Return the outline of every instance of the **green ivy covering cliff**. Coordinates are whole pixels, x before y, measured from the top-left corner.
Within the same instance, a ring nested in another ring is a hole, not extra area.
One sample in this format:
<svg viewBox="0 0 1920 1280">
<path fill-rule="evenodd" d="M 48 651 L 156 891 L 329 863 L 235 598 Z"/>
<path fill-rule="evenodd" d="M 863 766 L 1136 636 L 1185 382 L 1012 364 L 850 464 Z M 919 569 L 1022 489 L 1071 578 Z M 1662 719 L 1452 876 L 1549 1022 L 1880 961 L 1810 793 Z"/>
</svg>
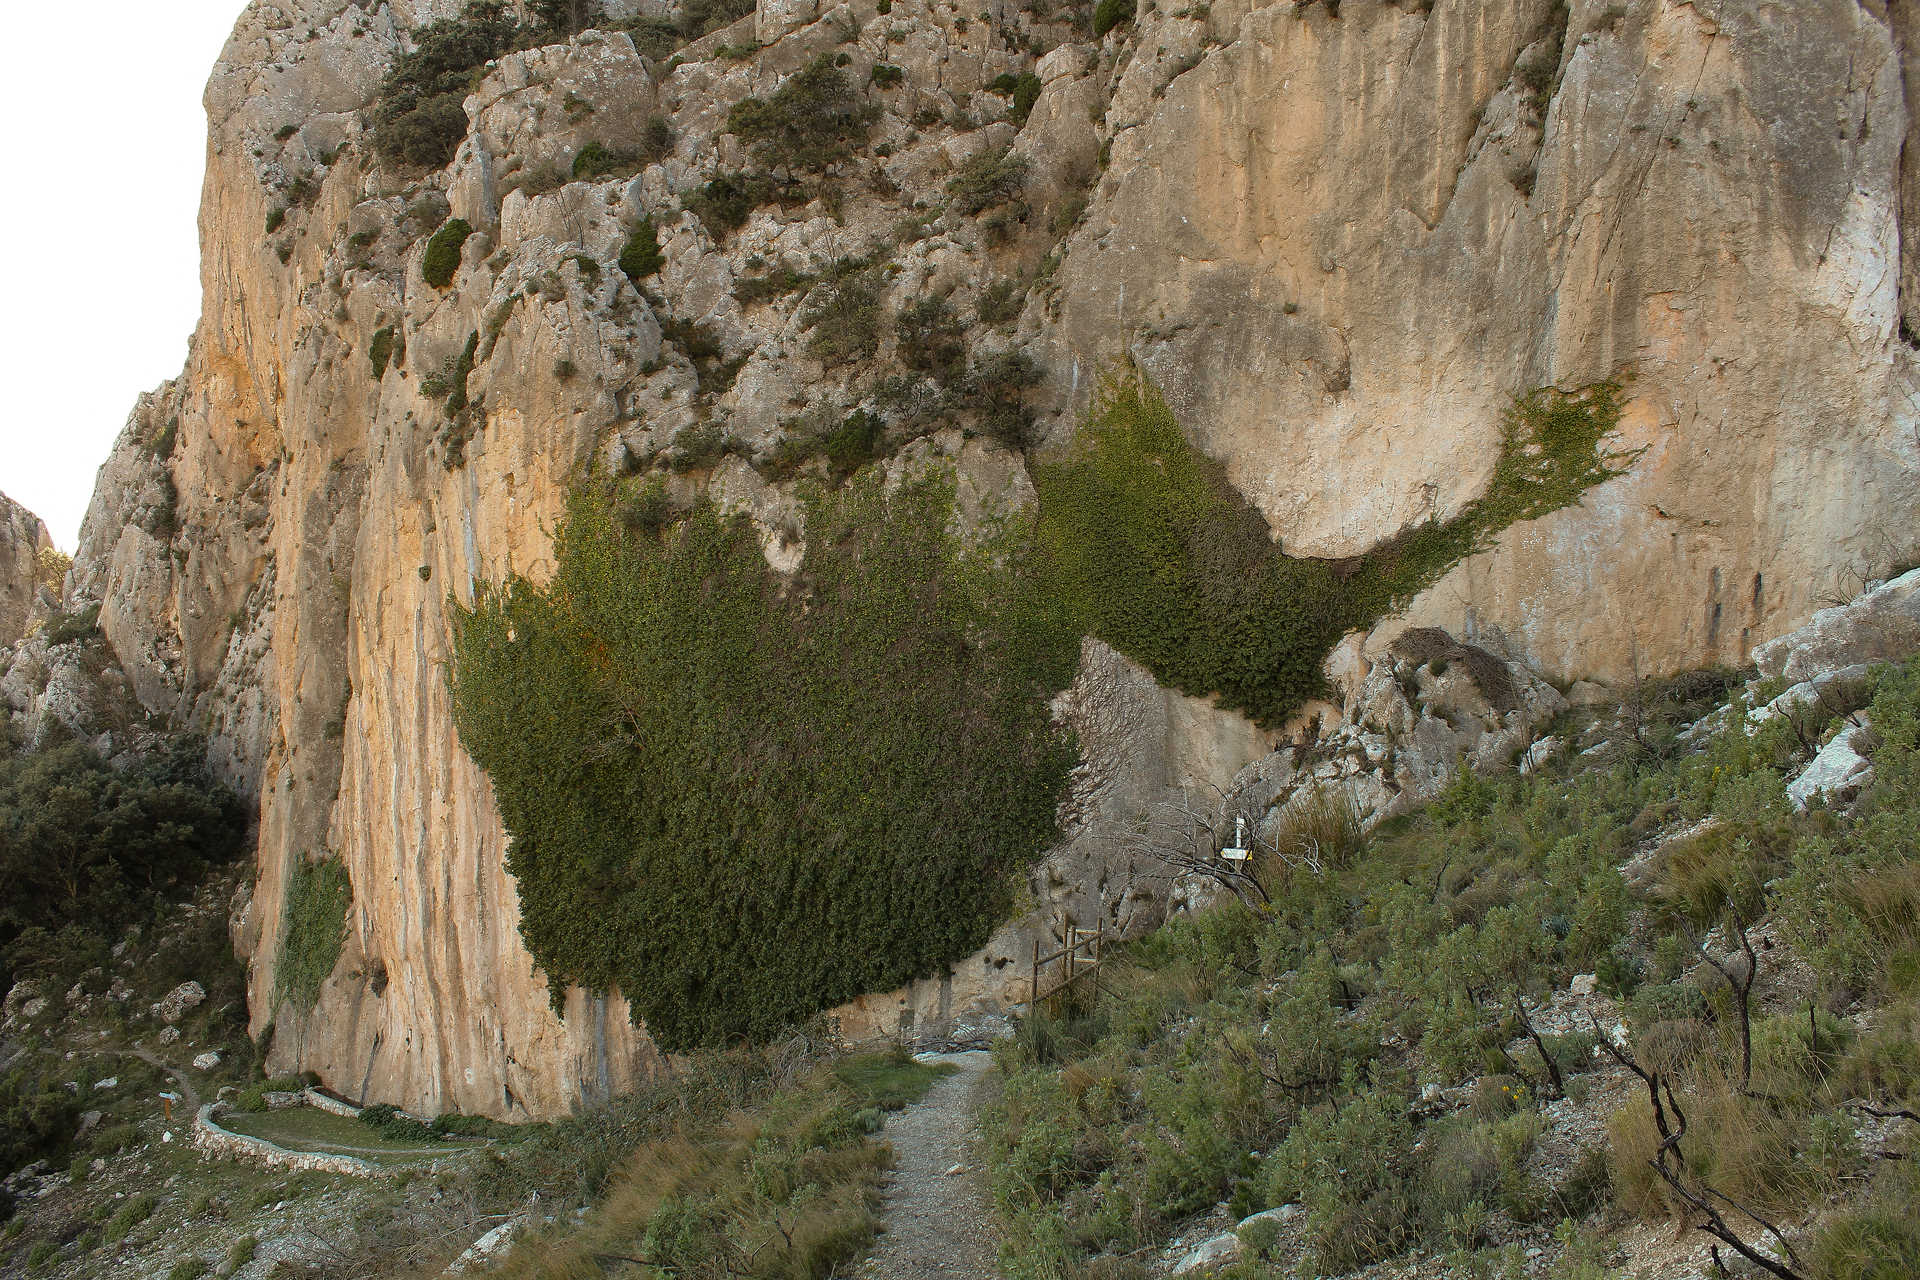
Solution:
<svg viewBox="0 0 1920 1280">
<path fill-rule="evenodd" d="M 461 742 L 489 774 L 511 841 L 507 862 L 518 883 L 523 936 L 558 1001 L 567 985 L 620 990 L 657 1043 L 670 1050 L 765 1038 L 837 1002 L 930 975 L 979 948 L 1011 908 L 1015 882 L 1056 836 L 1055 812 L 1076 752 L 1049 720 L 1048 700 L 1072 677 L 1078 634 L 1030 574 L 1031 525 L 1015 519 L 973 546 L 952 535 L 953 482 L 937 473 L 884 491 L 874 475 L 809 503 L 804 564 L 791 582 L 768 568 L 754 527 L 703 504 L 663 532 L 623 524 L 614 494 L 580 491 L 557 532 L 557 573 L 544 587 L 519 577 L 481 591 L 472 609 L 457 609 L 450 683 Z"/>
<path fill-rule="evenodd" d="M 1128 369 L 1106 379 L 1065 457 L 1034 470 L 1041 497 L 1043 543 L 1063 600 L 1092 633 L 1146 666 L 1162 682 L 1195 696 L 1211 696 L 1273 728 L 1322 688 L 1322 661 L 1344 633 L 1371 627 L 1510 525 L 1574 503 L 1590 487 L 1619 473 L 1630 456 L 1605 448 L 1622 412 L 1621 387 L 1607 382 L 1569 393 L 1545 387 L 1517 400 L 1503 420 L 1501 452 L 1489 490 L 1451 519 L 1420 525 L 1352 560 L 1290 557 L 1274 542 L 1264 519 L 1229 482 L 1223 466 L 1191 445 L 1158 390 Z"/>
</svg>

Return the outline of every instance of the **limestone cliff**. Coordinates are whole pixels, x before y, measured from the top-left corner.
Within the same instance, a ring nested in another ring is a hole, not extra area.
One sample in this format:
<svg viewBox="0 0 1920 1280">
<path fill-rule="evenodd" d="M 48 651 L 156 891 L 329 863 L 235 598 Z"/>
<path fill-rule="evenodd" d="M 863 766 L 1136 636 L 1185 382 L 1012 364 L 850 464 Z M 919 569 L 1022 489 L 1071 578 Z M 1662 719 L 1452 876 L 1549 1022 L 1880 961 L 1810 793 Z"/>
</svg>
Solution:
<svg viewBox="0 0 1920 1280">
<path fill-rule="evenodd" d="M 12 500 L 0 493 L 0 652 L 10 648 L 24 635 L 42 587 L 48 585 L 50 563 L 42 555 L 53 551 L 51 539 L 40 519 Z"/>
<path fill-rule="evenodd" d="M 1105 363 L 1129 354 L 1165 388 L 1192 437 L 1221 459 L 1291 552 L 1345 555 L 1470 500 L 1486 482 L 1509 397 L 1544 384 L 1625 379 L 1634 467 L 1575 506 L 1512 529 L 1335 662 L 1364 765 L 1373 718 L 1457 747 L 1451 728 L 1392 698 L 1367 668 L 1409 623 L 1437 623 L 1563 681 L 1742 659 L 1747 646 L 1798 624 L 1851 574 L 1872 578 L 1916 551 L 1911 266 L 1905 4 L 1795 0 L 1757 15 L 1741 4 L 1511 0 L 1152 7 L 1095 40 L 1074 11 L 777 0 L 659 60 L 620 30 L 594 30 L 499 57 L 465 102 L 469 133 L 445 171 L 401 172 L 373 154 L 368 114 L 391 62 L 450 0 L 256 0 L 242 16 L 208 86 L 208 168 L 201 222 L 205 309 L 182 376 L 140 402 L 104 470 L 75 561 L 70 606 L 94 602 L 117 665 L 142 708 L 207 733 L 214 763 L 259 801 L 259 881 L 235 931 L 250 960 L 254 1030 L 273 1029 L 272 1063 L 318 1070 L 334 1087 L 423 1109 L 545 1116 L 618 1087 L 652 1060 L 619 1000 L 571 992 L 558 1019 L 516 933 L 516 900 L 486 779 L 459 749 L 444 680 L 447 602 L 511 571 L 542 575 L 563 493 L 584 468 L 649 469 L 754 515 L 774 562 L 791 562 L 793 487 L 748 465 L 812 423 L 870 405 L 925 437 L 910 449 L 952 458 L 973 508 L 1029 500 L 1023 457 L 956 428 L 958 410 L 886 380 L 910 359 L 897 327 L 879 326 L 850 353 L 821 353 L 807 300 L 846 258 L 863 261 L 881 313 L 944 298 L 974 362 L 1026 350 L 1057 443 Z M 1276 741 L 1237 718 L 1165 691 L 1120 655 L 1092 643 L 1064 705 L 1087 749 L 1068 841 L 1034 877 L 1034 909 L 951 975 L 844 1009 L 850 1031 L 992 1009 L 1009 996 L 1027 941 L 1067 911 L 1130 929 L 1159 918 L 1165 879 L 1113 833 L 1185 780 L 1224 783 L 1264 757 L 1263 794 L 1278 799 Z M 682 209 L 709 180 L 749 163 L 726 115 L 825 53 L 879 108 L 870 143 L 826 198 L 763 205 L 729 236 Z M 339 857 L 353 884 L 345 950 L 310 1014 L 272 1000 L 287 884 L 300 859 Z M 659 119 L 665 142 L 627 174 L 570 178 L 584 149 L 630 149 Z M 639 289 L 613 265 L 643 214 L 657 226 L 665 266 Z M 428 237 L 450 214 L 474 228 L 444 289 L 422 278 Z M 44 712 L 47 666 L 16 661 L 5 690 L 24 713 Z M 735 457 L 695 463 L 692 441 L 722 427 Z M 954 178 L 1016 186 L 965 209 Z M 609 20 L 677 12 L 612 2 Z M 987 92 L 1029 74 L 1039 93 Z"/>
</svg>

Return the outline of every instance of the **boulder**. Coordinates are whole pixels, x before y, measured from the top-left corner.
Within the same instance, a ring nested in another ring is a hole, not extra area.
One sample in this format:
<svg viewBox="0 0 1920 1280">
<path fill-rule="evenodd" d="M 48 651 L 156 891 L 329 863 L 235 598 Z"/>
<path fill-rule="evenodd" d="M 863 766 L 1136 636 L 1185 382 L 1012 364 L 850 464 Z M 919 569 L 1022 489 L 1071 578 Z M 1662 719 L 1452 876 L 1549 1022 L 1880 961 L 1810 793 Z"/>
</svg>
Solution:
<svg viewBox="0 0 1920 1280">
<path fill-rule="evenodd" d="M 171 1024 L 179 1021 L 187 1013 L 205 1001 L 206 992 L 199 982 L 190 980 L 179 985 L 151 1007 L 151 1013 L 165 1023 Z"/>
<path fill-rule="evenodd" d="M 471 1270 L 484 1270 L 509 1248 L 516 1237 L 524 1230 L 529 1220 L 525 1217 L 518 1217 L 496 1226 L 478 1238 L 450 1264 L 442 1274 L 448 1276 L 460 1275 Z"/>
<path fill-rule="evenodd" d="M 1853 664 L 1901 659 L 1920 648 L 1920 568 L 1870 589 L 1847 604 L 1820 610 L 1801 628 L 1753 648 L 1751 657 L 1763 675 L 1784 677 L 1797 682 Z"/>
<path fill-rule="evenodd" d="M 1804 812 L 1809 802 L 1816 796 L 1824 796 L 1831 804 L 1853 799 L 1873 778 L 1873 765 L 1860 751 L 1869 730 L 1862 716 L 1860 723 L 1849 723 L 1815 755 L 1814 759 L 1787 785 L 1787 795 L 1795 812 Z"/>
<path fill-rule="evenodd" d="M 1193 1274 L 1218 1268 L 1237 1260 L 1241 1251 L 1241 1242 L 1237 1234 L 1225 1233 L 1203 1241 L 1188 1251 L 1174 1266 L 1172 1274 L 1176 1276 Z"/>
<path fill-rule="evenodd" d="M 222 1055 L 217 1051 L 207 1051 L 196 1056 L 193 1060 L 192 1065 L 196 1070 L 205 1071 L 211 1070 L 219 1066 L 222 1060 Z"/>
</svg>

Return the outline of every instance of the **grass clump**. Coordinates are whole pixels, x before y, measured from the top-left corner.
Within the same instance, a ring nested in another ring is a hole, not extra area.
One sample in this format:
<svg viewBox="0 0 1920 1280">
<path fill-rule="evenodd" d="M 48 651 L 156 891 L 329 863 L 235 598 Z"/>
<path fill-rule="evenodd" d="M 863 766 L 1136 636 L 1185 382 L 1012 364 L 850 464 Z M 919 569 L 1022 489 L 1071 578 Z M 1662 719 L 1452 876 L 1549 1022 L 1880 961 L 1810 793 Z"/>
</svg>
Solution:
<svg viewBox="0 0 1920 1280">
<path fill-rule="evenodd" d="M 462 248 L 473 229 L 464 219 L 453 218 L 442 224 L 429 240 L 422 262 L 423 281 L 436 288 L 443 289 L 450 285 L 460 265 Z"/>
<path fill-rule="evenodd" d="M 657 1042 L 673 1050 L 770 1036 L 841 999 L 898 985 L 975 950 L 1010 908 L 1013 879 L 1055 838 L 1054 809 L 1074 753 L 1050 726 L 1046 702 L 1070 677 L 1079 645 L 1026 570 L 1029 527 L 1014 522 L 979 550 L 950 540 L 953 480 L 937 474 L 884 493 L 877 480 L 814 499 L 807 518 L 806 557 L 792 585 L 772 575 L 752 527 L 701 504 L 661 537 L 623 534 L 607 497 L 578 493 L 559 532 L 556 577 L 544 588 L 518 578 L 482 592 L 472 610 L 457 610 L 450 679 L 461 740 L 492 778 L 512 841 L 507 860 L 520 892 L 522 933 L 558 1004 L 567 986 L 621 990 Z"/>
<path fill-rule="evenodd" d="M 1501 455 L 1488 491 L 1451 520 L 1419 526 L 1348 563 L 1292 557 L 1275 547 L 1263 518 L 1231 485 L 1222 466 L 1189 445 L 1164 400 L 1138 374 L 1124 371 L 1106 379 L 1067 456 L 1035 471 L 1042 498 L 1042 537 L 1061 576 L 1061 589 L 1093 633 L 1148 667 L 1163 682 L 1197 696 L 1213 695 L 1262 724 L 1276 727 L 1321 685 L 1321 661 L 1342 634 L 1372 625 L 1511 524 L 1577 501 L 1584 490 L 1618 473 L 1626 460 L 1602 445 L 1620 418 L 1620 388 L 1607 383 L 1575 393 L 1540 390 L 1518 399 L 1505 422 Z"/>
<path fill-rule="evenodd" d="M 280 946 L 276 955 L 274 1006 L 290 1001 L 300 1013 L 310 1012 L 317 1001 L 321 987 L 337 963 L 341 952 L 347 911 L 353 894 L 346 869 L 336 857 L 317 861 L 299 858 L 289 879 Z"/>
<path fill-rule="evenodd" d="M 154 1194 L 142 1192 L 131 1197 L 122 1203 L 109 1219 L 103 1231 L 103 1241 L 108 1244 L 118 1244 L 136 1227 L 150 1218 L 158 1204 Z"/>
</svg>

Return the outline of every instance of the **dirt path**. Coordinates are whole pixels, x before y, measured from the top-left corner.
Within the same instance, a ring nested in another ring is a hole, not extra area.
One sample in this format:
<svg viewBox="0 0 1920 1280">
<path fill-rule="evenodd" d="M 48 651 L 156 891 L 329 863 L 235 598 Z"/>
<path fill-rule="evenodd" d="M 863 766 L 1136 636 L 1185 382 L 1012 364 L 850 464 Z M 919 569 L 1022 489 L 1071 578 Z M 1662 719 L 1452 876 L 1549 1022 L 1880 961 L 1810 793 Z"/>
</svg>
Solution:
<svg viewBox="0 0 1920 1280">
<path fill-rule="evenodd" d="M 883 1213 L 885 1228 L 856 1275 L 864 1280 L 996 1280 L 999 1238 L 992 1219 L 985 1178 L 977 1162 L 976 1093 L 993 1058 L 985 1051 L 940 1055 L 958 1069 L 935 1084 L 923 1101 L 890 1118 L 884 1136 L 895 1152 L 895 1167 L 888 1182 Z"/>
<path fill-rule="evenodd" d="M 200 1096 L 183 1071 L 172 1066 L 149 1051 L 129 1048 L 115 1051 L 137 1057 L 168 1075 L 182 1095 L 181 1114 L 190 1121 L 200 1106 Z"/>
</svg>

